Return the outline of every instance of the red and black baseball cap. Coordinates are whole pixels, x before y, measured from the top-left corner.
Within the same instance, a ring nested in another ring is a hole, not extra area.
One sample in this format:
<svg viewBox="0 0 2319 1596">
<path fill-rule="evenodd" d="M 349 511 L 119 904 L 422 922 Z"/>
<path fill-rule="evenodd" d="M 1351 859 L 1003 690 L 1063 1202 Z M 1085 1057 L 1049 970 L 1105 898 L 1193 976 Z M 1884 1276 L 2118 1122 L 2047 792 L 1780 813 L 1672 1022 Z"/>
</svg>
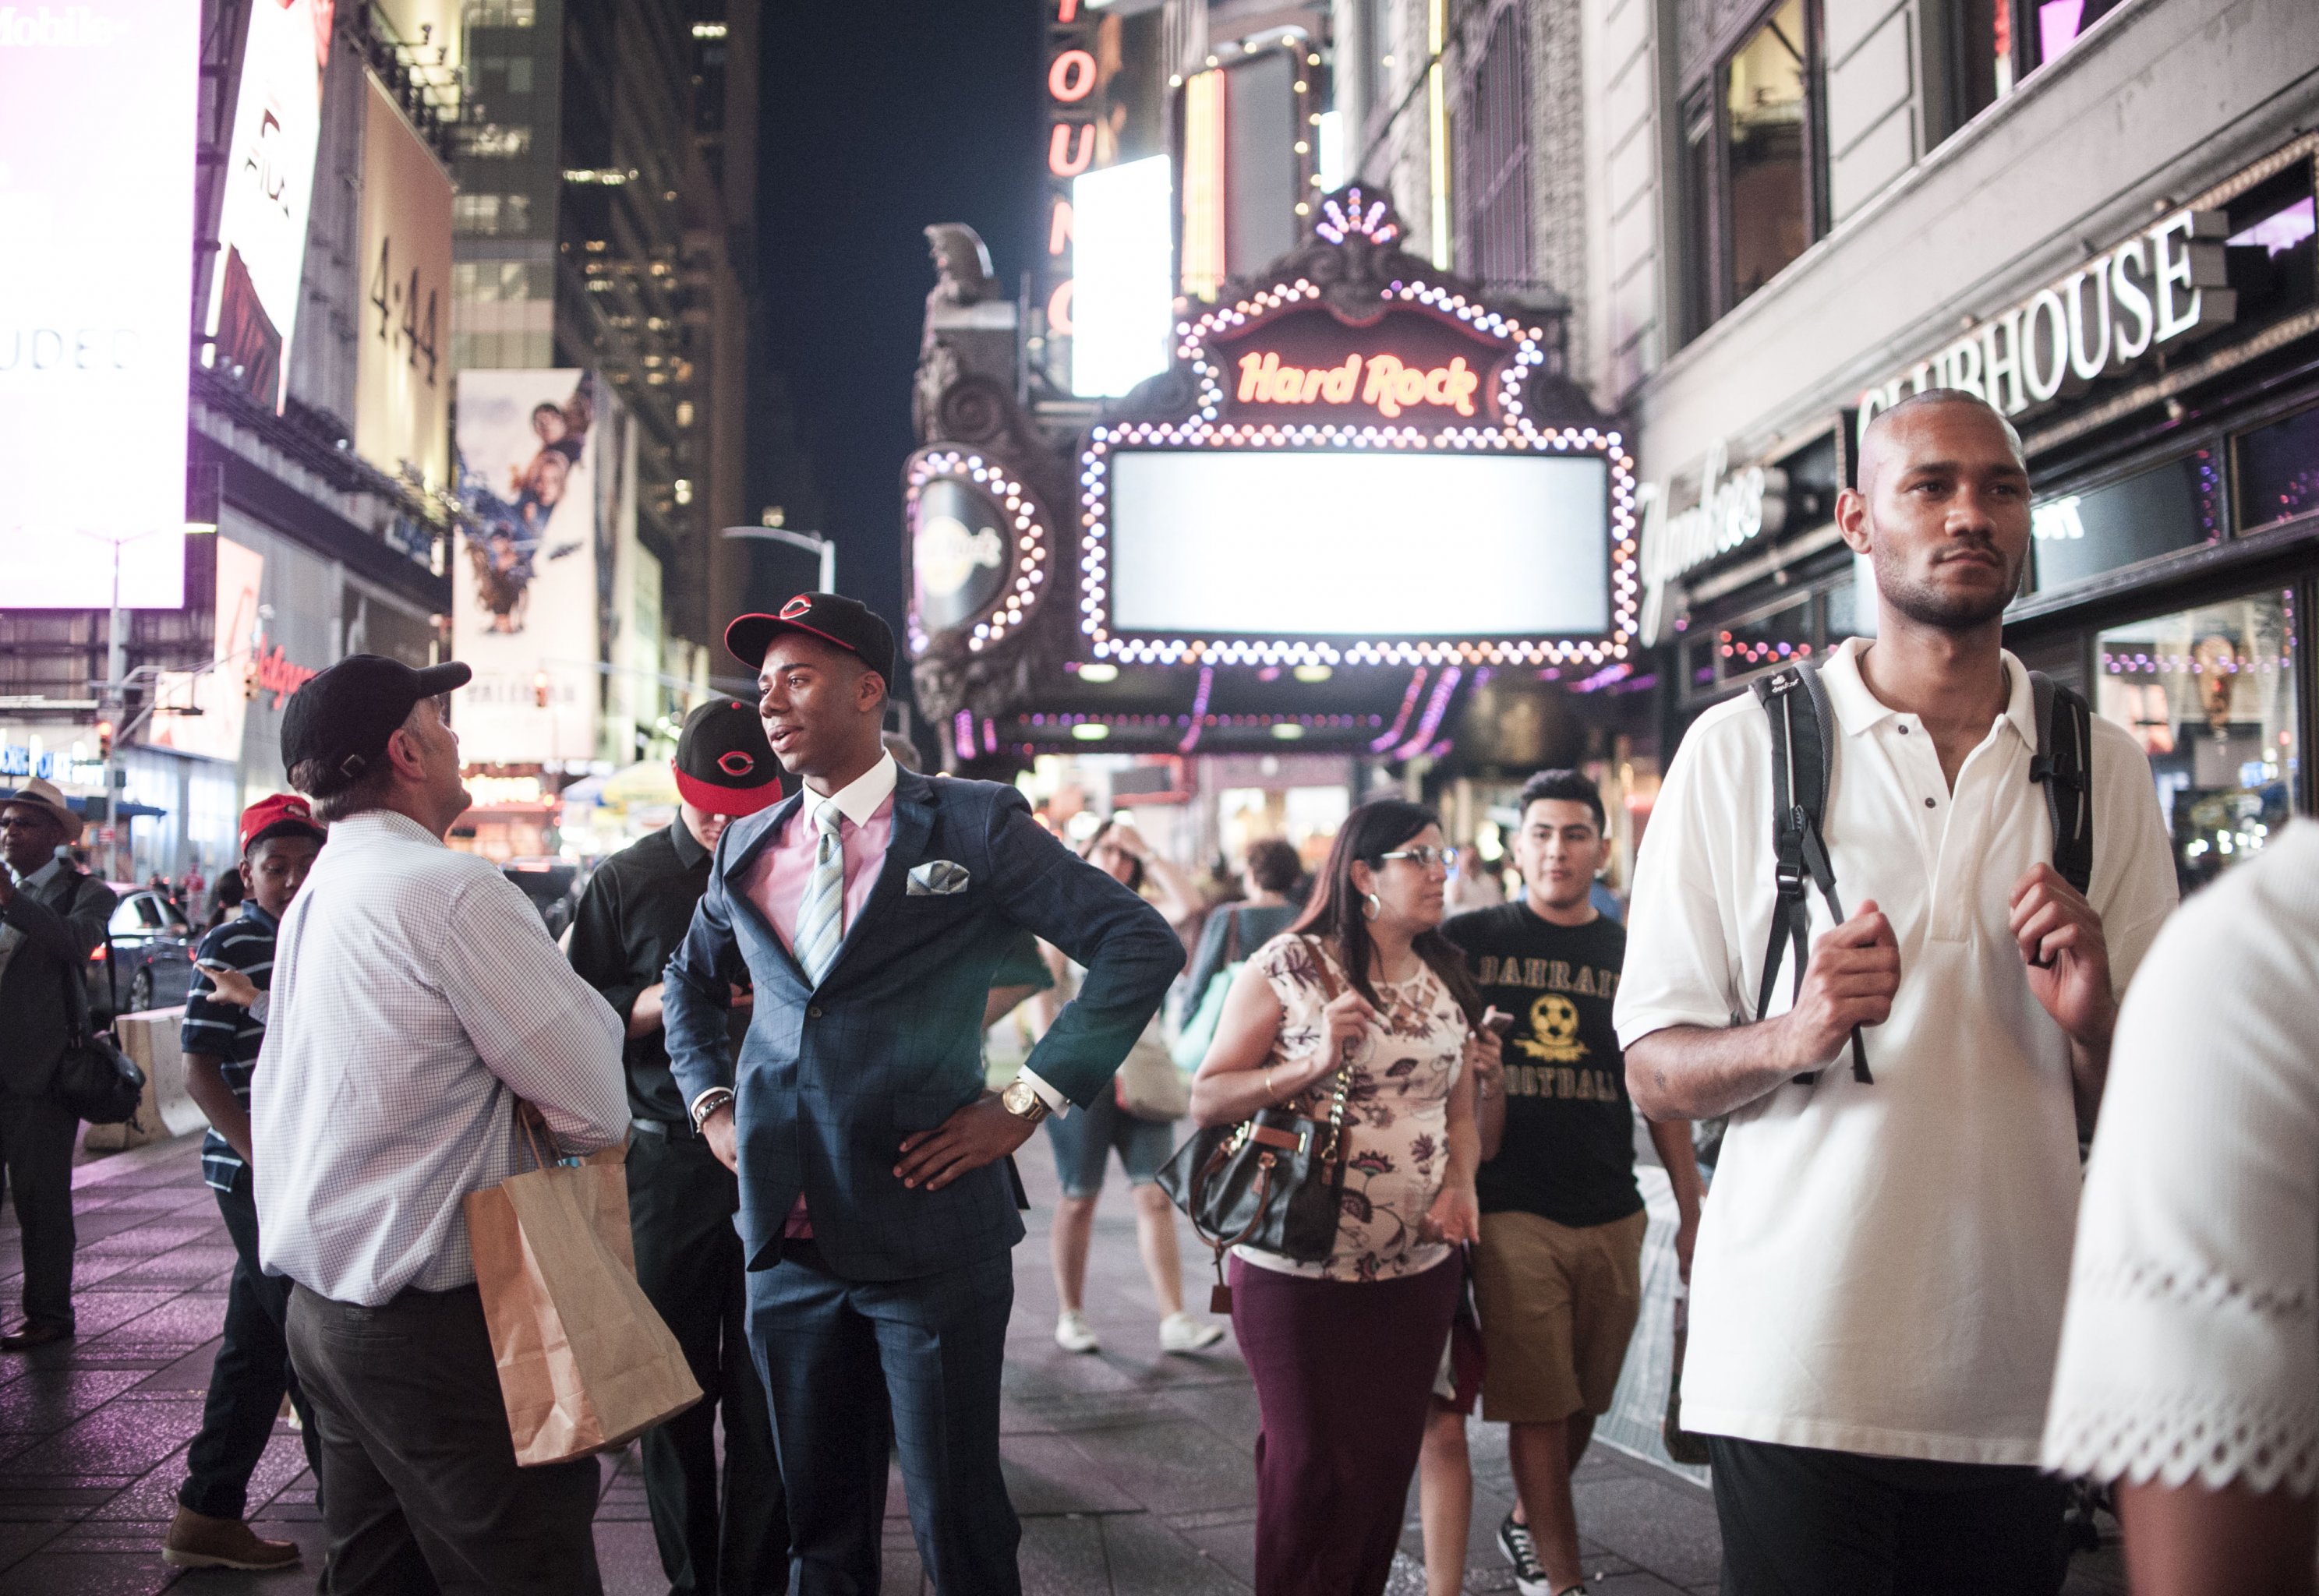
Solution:
<svg viewBox="0 0 2319 1596">
<path fill-rule="evenodd" d="M 314 818 L 306 798 L 292 794 L 275 793 L 246 807 L 240 818 L 239 831 L 241 852 L 246 856 L 258 844 L 275 837 L 287 835 L 308 835 L 319 842 L 326 838 L 325 827 Z"/>
<path fill-rule="evenodd" d="M 775 636 L 783 632 L 802 632 L 856 654 L 891 688 L 895 649 L 892 632 L 885 621 L 856 600 L 830 592 L 800 593 L 784 603 L 776 614 L 744 614 L 732 622 L 724 636 L 729 652 L 753 669 L 761 668 L 764 655 Z"/>
<path fill-rule="evenodd" d="M 717 697 L 695 708 L 688 716 L 681 732 L 673 766 L 676 783 L 683 800 L 703 810 L 734 818 L 753 814 L 781 799 L 781 769 L 771 751 L 754 707 L 736 699 Z"/>
</svg>

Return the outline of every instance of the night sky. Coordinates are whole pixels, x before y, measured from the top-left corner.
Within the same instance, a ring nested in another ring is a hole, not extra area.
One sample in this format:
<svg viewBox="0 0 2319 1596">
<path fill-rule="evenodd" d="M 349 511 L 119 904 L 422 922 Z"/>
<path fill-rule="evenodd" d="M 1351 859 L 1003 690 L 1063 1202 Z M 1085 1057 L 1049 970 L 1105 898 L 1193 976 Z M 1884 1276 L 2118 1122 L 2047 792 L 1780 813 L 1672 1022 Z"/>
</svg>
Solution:
<svg viewBox="0 0 2319 1596">
<path fill-rule="evenodd" d="M 760 150 L 758 303 L 752 380 L 753 505 L 782 504 L 789 524 L 838 537 L 838 586 L 902 628 L 900 467 L 915 444 L 908 411 L 925 301 L 934 279 L 921 230 L 931 222 L 962 221 L 979 230 L 1011 294 L 1037 243 L 1040 7 L 1027 0 L 903 0 L 875 6 L 766 0 Z M 811 578 L 805 555 L 759 564 L 758 588 L 804 586 Z M 761 605 L 787 594 L 752 593 Z"/>
</svg>

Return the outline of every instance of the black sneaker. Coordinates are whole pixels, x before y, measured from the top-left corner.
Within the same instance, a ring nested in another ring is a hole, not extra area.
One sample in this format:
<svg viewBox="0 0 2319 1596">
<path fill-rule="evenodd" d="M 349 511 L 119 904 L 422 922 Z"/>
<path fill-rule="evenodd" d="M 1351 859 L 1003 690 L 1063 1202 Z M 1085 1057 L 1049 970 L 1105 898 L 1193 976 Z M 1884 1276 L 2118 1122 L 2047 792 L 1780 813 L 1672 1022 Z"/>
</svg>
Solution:
<svg viewBox="0 0 2319 1596">
<path fill-rule="evenodd" d="M 1517 1588 L 1521 1596 L 1557 1596 L 1538 1555 L 1528 1527 L 1519 1521 L 1510 1513 L 1501 1525 L 1498 1536 L 1499 1548 L 1514 1570 Z"/>
</svg>

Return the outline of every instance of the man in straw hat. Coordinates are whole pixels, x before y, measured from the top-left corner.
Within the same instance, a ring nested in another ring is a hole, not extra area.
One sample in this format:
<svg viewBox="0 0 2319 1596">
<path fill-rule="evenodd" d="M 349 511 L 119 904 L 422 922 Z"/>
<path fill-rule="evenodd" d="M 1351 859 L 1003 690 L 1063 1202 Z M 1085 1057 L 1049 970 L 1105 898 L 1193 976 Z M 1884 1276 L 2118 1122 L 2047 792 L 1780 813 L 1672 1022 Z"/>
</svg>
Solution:
<svg viewBox="0 0 2319 1596">
<path fill-rule="evenodd" d="M 75 1328 L 71 1288 L 76 1238 L 71 1203 L 70 1164 L 77 1117 L 51 1095 L 52 1081 L 82 1008 L 68 983 L 84 981 L 92 952 L 103 945 L 116 898 L 111 889 L 78 870 L 69 853 L 84 825 L 54 785 L 35 777 L 0 805 L 0 1144 L 23 1236 L 24 1320 L 18 1330 L 0 1339 L 0 1351 L 23 1351 L 71 1338 Z"/>
</svg>

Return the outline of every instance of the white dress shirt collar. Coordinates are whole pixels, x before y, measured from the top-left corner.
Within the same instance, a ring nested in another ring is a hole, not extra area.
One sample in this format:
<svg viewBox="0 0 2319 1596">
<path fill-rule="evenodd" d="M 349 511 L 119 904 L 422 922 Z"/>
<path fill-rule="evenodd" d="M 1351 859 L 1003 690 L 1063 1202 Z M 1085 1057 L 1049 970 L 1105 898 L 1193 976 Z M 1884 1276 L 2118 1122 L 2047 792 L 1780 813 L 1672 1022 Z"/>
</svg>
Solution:
<svg viewBox="0 0 2319 1596">
<path fill-rule="evenodd" d="M 844 818 L 858 827 L 866 824 L 893 794 L 898 777 L 898 765 L 890 753 L 882 753 L 877 763 L 836 793 L 826 798 L 808 789 L 801 808 L 809 816 L 817 814 L 825 803 L 835 802 Z"/>
<path fill-rule="evenodd" d="M 418 821 L 398 811 L 382 808 L 360 811 L 330 823 L 328 837 L 332 843 L 375 839 L 423 843 L 447 849 L 444 840 Z"/>
</svg>

